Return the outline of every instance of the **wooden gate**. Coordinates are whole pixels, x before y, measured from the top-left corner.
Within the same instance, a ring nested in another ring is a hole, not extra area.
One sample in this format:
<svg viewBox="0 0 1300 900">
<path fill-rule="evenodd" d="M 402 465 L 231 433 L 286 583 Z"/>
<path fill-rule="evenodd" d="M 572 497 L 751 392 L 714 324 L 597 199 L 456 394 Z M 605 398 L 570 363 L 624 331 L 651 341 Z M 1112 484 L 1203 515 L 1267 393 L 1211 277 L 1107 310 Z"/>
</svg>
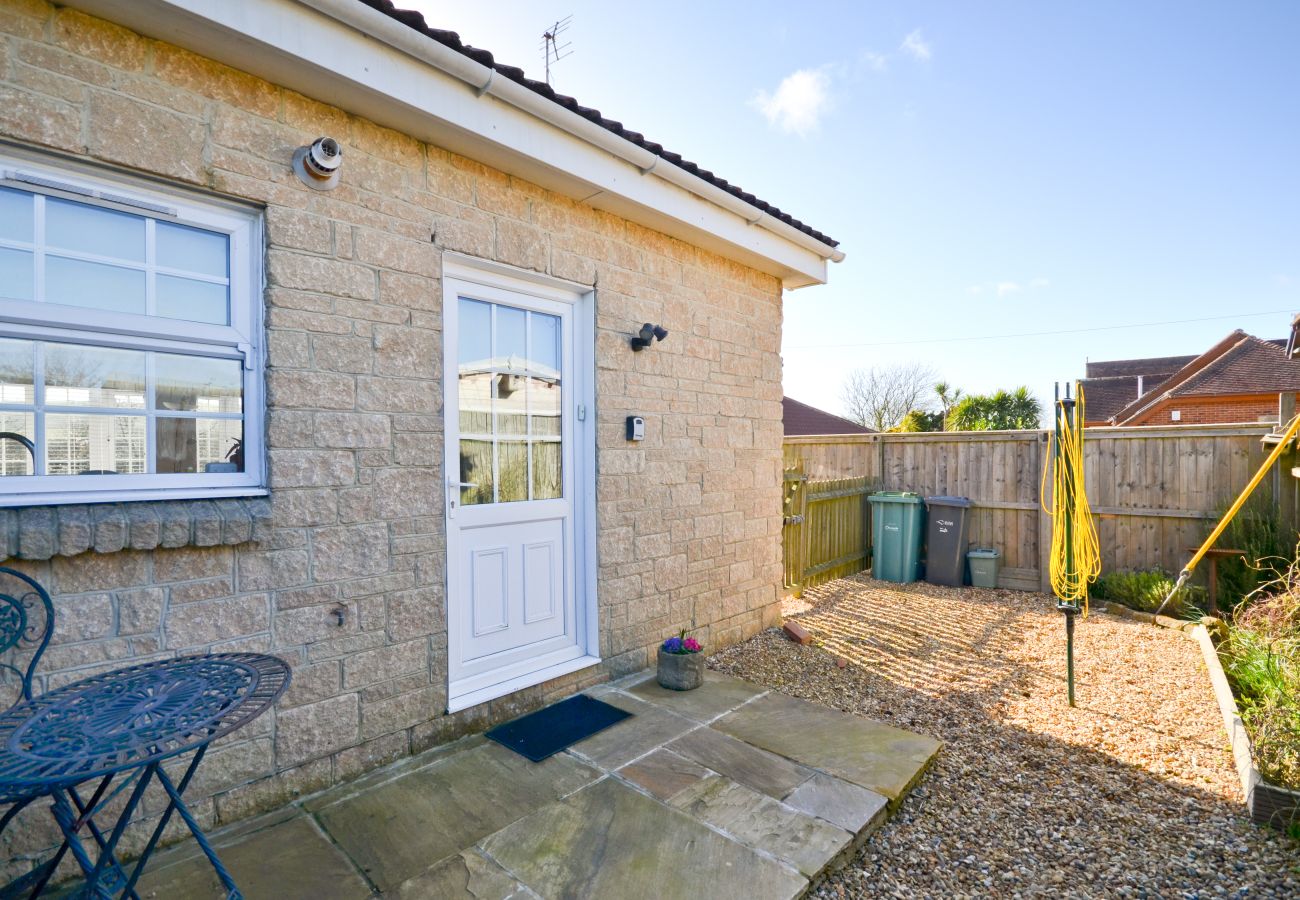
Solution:
<svg viewBox="0 0 1300 900">
<path fill-rule="evenodd" d="M 810 480 L 800 464 L 784 469 L 785 506 L 783 527 L 784 585 L 787 592 L 798 597 L 804 588 L 862 571 L 870 565 L 871 540 L 869 495 L 875 488 L 873 480 L 865 477 Z"/>
</svg>

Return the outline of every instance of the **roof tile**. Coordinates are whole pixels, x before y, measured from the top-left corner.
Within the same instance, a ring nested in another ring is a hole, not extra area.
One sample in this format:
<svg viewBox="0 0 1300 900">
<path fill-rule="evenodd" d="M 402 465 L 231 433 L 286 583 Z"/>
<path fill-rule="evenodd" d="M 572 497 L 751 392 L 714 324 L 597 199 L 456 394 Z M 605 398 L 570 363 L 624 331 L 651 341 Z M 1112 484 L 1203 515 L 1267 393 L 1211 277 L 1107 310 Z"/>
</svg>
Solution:
<svg viewBox="0 0 1300 900">
<path fill-rule="evenodd" d="M 464 44 L 456 32 L 430 27 L 420 12 L 398 8 L 391 0 L 358 0 L 370 7 L 483 65 L 493 68 L 496 72 L 617 135 L 763 211 L 829 247 L 837 247 L 839 242 L 711 172 L 647 139 L 639 133 L 625 128 L 621 122 L 606 118 L 596 109 L 582 106 L 575 98 L 557 93 L 547 82 L 527 78 L 522 68 L 497 63 L 490 52 Z"/>
</svg>

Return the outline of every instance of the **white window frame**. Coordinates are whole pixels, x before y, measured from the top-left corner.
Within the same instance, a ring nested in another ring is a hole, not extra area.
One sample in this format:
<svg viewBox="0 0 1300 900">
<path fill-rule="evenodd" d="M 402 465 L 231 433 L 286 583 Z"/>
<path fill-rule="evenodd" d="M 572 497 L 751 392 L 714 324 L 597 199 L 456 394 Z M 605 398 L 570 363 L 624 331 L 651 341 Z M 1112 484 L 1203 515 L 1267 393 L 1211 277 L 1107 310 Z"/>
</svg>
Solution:
<svg viewBox="0 0 1300 900">
<path fill-rule="evenodd" d="M 230 325 L 216 325 L 43 302 L 39 273 L 33 302 L 0 298 L 0 337 L 65 342 L 114 348 L 166 352 L 238 360 L 243 371 L 244 473 L 217 473 L 6 476 L 0 479 L 0 507 L 154 500 L 258 496 L 266 494 L 263 294 L 263 223 L 260 209 L 79 164 L 7 147 L 0 147 L 0 186 L 117 210 L 144 217 L 223 233 L 229 237 Z M 0 412 L 31 412 L 32 404 L 0 404 Z M 44 451 L 37 407 L 37 454 Z M 153 409 L 148 410 L 147 442 L 152 440 Z"/>
</svg>

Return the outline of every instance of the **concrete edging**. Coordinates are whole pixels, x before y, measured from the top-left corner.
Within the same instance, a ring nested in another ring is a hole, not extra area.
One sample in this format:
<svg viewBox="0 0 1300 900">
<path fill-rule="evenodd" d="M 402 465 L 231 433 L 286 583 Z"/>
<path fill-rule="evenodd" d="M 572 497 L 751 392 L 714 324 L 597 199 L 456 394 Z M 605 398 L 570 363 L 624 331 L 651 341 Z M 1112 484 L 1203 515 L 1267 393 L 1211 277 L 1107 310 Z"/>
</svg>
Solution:
<svg viewBox="0 0 1300 900">
<path fill-rule="evenodd" d="M 1212 687 L 1221 712 L 1241 784 L 1243 796 L 1251 819 L 1258 824 L 1282 827 L 1300 822 L 1300 792 L 1280 787 L 1265 781 L 1254 763 L 1250 741 L 1216 648 L 1204 624 L 1196 624 L 1190 634 L 1199 644 L 1208 670 Z"/>
</svg>

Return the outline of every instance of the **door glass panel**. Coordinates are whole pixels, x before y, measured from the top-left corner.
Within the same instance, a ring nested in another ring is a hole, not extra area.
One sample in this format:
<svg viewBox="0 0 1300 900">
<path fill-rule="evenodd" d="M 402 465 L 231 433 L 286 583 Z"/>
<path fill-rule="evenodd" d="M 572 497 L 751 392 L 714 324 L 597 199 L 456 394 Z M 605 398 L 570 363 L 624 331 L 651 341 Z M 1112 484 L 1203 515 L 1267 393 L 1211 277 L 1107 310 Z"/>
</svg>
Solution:
<svg viewBox="0 0 1300 900">
<path fill-rule="evenodd" d="M 561 445 L 557 442 L 535 442 L 531 444 L 532 458 L 532 499 L 548 499 L 562 497 L 561 474 Z"/>
<path fill-rule="evenodd" d="M 467 505 L 559 498 L 562 494 L 562 388 L 561 319 L 556 316 L 460 297 L 458 346 L 460 454 L 460 480 L 475 486 L 461 488 L 461 503 Z"/>
<path fill-rule="evenodd" d="M 528 466 L 528 444 L 523 441 L 500 440 L 497 445 L 498 452 L 497 502 L 514 502 L 527 500 L 529 487 Z"/>
<path fill-rule="evenodd" d="M 494 502 L 493 461 L 493 442 L 489 440 L 471 440 L 461 439 L 460 444 L 460 461 L 461 501 L 462 505 L 473 505 Z"/>
</svg>

